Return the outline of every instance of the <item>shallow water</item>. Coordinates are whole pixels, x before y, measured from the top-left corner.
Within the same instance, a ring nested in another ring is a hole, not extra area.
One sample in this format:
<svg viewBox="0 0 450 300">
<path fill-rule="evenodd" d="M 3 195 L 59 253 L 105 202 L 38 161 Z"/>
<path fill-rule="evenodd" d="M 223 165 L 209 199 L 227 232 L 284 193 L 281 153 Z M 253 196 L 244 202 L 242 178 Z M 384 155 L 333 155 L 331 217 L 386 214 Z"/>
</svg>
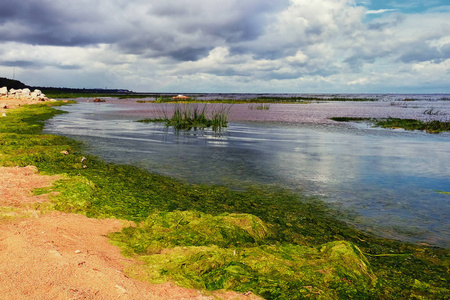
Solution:
<svg viewBox="0 0 450 300">
<path fill-rule="evenodd" d="M 46 126 L 46 132 L 67 135 L 85 141 L 91 146 L 89 151 L 109 161 L 136 165 L 157 173 L 171 176 L 193 183 L 225 184 L 234 187 L 255 183 L 280 184 L 295 189 L 300 189 L 311 195 L 319 195 L 327 202 L 343 211 L 349 212 L 342 217 L 357 227 L 382 236 L 446 247 L 450 247 L 450 195 L 440 194 L 436 190 L 450 191 L 450 134 L 433 135 L 420 132 L 408 132 L 401 130 L 374 129 L 366 124 L 335 123 L 327 119 L 331 116 L 346 116 L 444 118 L 450 116 L 449 102 L 436 102 L 420 101 L 410 105 L 403 103 L 397 104 L 374 102 L 351 102 L 298 105 L 271 105 L 268 111 L 249 110 L 248 105 L 233 105 L 230 111 L 230 123 L 228 129 L 220 134 L 204 131 L 178 134 L 160 124 L 144 124 L 133 121 L 141 118 L 154 117 L 161 112 L 161 105 L 151 104 L 142 105 L 127 101 L 110 101 L 102 104 L 82 103 L 62 108 L 72 113 L 55 117 Z M 423 110 L 431 107 L 438 108 L 442 114 L 438 116 L 423 115 Z"/>
</svg>

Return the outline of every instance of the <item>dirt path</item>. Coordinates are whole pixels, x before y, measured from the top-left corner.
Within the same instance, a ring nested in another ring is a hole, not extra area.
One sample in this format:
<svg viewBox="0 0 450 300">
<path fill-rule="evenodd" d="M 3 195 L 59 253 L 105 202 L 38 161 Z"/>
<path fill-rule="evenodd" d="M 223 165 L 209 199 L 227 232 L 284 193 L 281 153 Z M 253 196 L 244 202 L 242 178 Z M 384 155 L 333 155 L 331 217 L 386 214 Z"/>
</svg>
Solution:
<svg viewBox="0 0 450 300">
<path fill-rule="evenodd" d="M 109 219 L 91 219 L 84 216 L 53 211 L 45 213 L 32 208 L 35 203 L 44 203 L 47 199 L 43 196 L 33 196 L 30 191 L 39 187 L 50 186 L 59 176 L 39 176 L 37 168 L 29 166 L 24 168 L 0 168 L 0 299 L 204 299 L 261 299 L 250 293 L 245 295 L 232 292 L 208 294 L 195 290 L 182 288 L 170 283 L 153 285 L 130 278 L 123 272 L 124 268 L 135 261 L 122 257 L 119 249 L 108 242 L 106 234 L 113 231 L 118 231 L 125 225 L 124 221 Z"/>
</svg>

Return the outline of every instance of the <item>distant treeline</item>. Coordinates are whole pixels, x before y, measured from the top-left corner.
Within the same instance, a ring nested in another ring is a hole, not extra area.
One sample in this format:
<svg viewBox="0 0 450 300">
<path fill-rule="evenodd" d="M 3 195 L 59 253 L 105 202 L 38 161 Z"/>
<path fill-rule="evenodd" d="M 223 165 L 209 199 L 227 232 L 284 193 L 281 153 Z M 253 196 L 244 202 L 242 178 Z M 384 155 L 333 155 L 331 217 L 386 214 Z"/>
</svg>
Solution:
<svg viewBox="0 0 450 300">
<path fill-rule="evenodd" d="M 21 82 L 17 80 L 9 79 L 1 77 L 0 78 L 0 87 L 5 87 L 5 86 L 9 89 L 13 88 L 14 89 L 20 89 L 27 88 L 28 86 Z"/>
<path fill-rule="evenodd" d="M 5 86 L 9 89 L 13 88 L 14 89 L 21 89 L 28 88 L 31 90 L 38 89 L 42 91 L 46 94 L 84 94 L 88 93 L 93 94 L 99 93 L 104 94 L 129 93 L 133 93 L 131 91 L 124 89 L 108 89 L 94 88 L 90 89 L 80 88 L 50 87 L 34 86 L 30 86 L 25 84 L 20 81 L 6 78 L 0 77 L 0 88 Z"/>
</svg>

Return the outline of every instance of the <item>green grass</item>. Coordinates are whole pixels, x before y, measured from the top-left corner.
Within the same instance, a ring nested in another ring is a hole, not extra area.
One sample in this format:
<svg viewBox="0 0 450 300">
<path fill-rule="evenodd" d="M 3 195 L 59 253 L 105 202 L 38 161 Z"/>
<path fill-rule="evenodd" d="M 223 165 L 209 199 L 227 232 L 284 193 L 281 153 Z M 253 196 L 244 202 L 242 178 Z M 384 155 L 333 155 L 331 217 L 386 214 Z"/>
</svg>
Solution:
<svg viewBox="0 0 450 300">
<path fill-rule="evenodd" d="M 230 108 L 222 107 L 211 109 L 205 104 L 201 105 L 194 104 L 178 104 L 175 106 L 173 114 L 170 117 L 168 112 L 164 111 L 162 112 L 163 118 L 147 119 L 138 120 L 138 122 L 148 123 L 153 122 L 163 122 L 168 127 L 172 126 L 177 130 L 188 130 L 202 128 L 207 128 L 211 127 L 215 132 L 219 131 L 228 126 L 228 113 Z"/>
<path fill-rule="evenodd" d="M 53 208 L 98 218 L 111 217 L 135 221 L 137 225 L 110 236 L 124 253 L 143 262 L 126 270 L 130 276 L 155 282 L 172 280 L 184 286 L 213 290 L 225 288 L 240 291 L 252 291 L 268 299 L 446 299 L 450 293 L 450 262 L 448 250 L 428 247 L 379 238 L 356 230 L 336 218 L 335 213 L 319 199 L 307 197 L 299 193 L 274 187 L 253 186 L 237 191 L 221 186 L 191 185 L 130 166 L 110 164 L 82 152 L 82 145 L 64 137 L 42 134 L 44 121 L 61 112 L 45 105 L 22 107 L 8 112 L 7 118 L 0 118 L 0 166 L 16 166 L 36 165 L 41 173 L 66 175 L 52 187 L 39 190 L 35 193 L 51 193 Z M 63 155 L 60 151 L 68 151 L 70 155 Z M 88 158 L 81 163 L 82 156 Z"/>
</svg>

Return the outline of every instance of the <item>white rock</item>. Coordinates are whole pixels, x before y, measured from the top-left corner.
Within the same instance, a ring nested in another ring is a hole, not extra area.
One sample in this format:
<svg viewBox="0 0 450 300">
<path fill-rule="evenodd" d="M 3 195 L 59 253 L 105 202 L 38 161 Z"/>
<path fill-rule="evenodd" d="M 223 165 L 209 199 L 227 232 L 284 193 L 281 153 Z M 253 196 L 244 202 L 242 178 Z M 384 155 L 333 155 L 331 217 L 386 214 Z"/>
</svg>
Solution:
<svg viewBox="0 0 450 300">
<path fill-rule="evenodd" d="M 26 88 L 21 90 L 23 91 L 21 93 L 23 98 L 24 97 L 30 97 L 31 92 L 30 89 Z"/>
<path fill-rule="evenodd" d="M 7 87 L 3 87 L 1 88 L 0 89 L 0 95 L 7 95 L 8 94 L 8 90 Z"/>
<path fill-rule="evenodd" d="M 10 95 L 12 95 L 16 94 L 17 90 L 16 90 L 12 88 L 11 88 L 9 92 Z"/>
<path fill-rule="evenodd" d="M 34 92 L 33 91 L 30 95 L 31 98 L 36 100 L 40 98 L 39 97 L 40 95 Z"/>
</svg>

